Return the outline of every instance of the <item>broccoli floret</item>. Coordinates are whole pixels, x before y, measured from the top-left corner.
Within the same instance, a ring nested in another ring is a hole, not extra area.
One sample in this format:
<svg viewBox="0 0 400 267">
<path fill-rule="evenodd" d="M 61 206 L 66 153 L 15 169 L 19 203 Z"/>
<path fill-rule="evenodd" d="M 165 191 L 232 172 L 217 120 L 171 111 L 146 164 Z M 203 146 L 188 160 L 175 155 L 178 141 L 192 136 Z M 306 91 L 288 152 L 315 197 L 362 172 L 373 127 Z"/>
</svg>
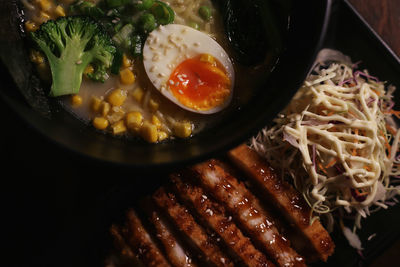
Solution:
<svg viewBox="0 0 400 267">
<path fill-rule="evenodd" d="M 108 78 L 107 69 L 110 68 L 116 49 L 112 42 L 111 38 L 106 34 L 101 26 L 89 17 L 79 16 L 72 16 L 68 17 L 63 17 L 56 20 L 51 20 L 41 25 L 40 29 L 30 34 L 34 41 L 47 57 L 50 67 L 52 75 L 52 83 L 50 96 L 58 96 L 78 93 L 81 85 L 83 72 L 90 63 L 94 68 L 94 72 L 88 76 L 97 81 L 103 82 Z"/>
</svg>

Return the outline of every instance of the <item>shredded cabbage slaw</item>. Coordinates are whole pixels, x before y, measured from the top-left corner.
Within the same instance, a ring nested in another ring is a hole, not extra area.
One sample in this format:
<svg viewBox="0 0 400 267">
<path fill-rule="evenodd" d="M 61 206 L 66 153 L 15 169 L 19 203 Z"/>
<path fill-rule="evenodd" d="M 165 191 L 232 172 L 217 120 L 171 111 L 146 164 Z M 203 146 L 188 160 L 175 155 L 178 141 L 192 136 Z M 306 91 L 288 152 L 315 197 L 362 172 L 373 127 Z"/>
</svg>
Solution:
<svg viewBox="0 0 400 267">
<path fill-rule="evenodd" d="M 330 223 L 327 229 L 332 229 L 335 210 L 340 216 L 343 233 L 348 232 L 343 225 L 342 218 L 349 217 L 354 220 L 353 231 L 361 227 L 361 219 L 366 217 L 379 208 L 385 208 L 398 202 L 396 195 L 400 193 L 400 163 L 399 146 L 400 132 L 394 117 L 400 118 L 400 112 L 393 110 L 393 93 L 395 88 L 386 84 L 366 71 L 357 70 L 357 64 L 336 62 L 329 64 L 317 64 L 289 105 L 275 118 L 273 127 L 265 128 L 251 140 L 252 147 L 263 156 L 285 177 L 290 177 L 298 190 L 302 193 L 312 210 L 311 223 L 321 215 L 325 215 Z M 360 245 L 355 246 L 361 250 Z"/>
</svg>

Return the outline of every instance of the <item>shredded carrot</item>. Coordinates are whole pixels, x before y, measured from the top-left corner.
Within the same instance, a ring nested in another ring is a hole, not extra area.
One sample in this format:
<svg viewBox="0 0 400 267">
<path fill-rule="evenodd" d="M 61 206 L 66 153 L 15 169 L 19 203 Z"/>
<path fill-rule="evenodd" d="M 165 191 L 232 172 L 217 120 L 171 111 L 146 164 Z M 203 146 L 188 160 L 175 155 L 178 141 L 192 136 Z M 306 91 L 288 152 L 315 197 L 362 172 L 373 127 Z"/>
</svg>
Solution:
<svg viewBox="0 0 400 267">
<path fill-rule="evenodd" d="M 389 131 L 392 135 L 396 135 L 397 131 L 391 126 L 388 124 L 386 124 L 387 131 L 388 129 Z"/>
<path fill-rule="evenodd" d="M 330 116 L 336 113 L 333 111 L 332 111 L 328 113 L 327 116 Z"/>
<path fill-rule="evenodd" d="M 355 135 L 358 135 L 359 131 L 357 128 L 354 130 Z M 354 140 L 354 143 L 358 143 L 358 139 L 356 137 Z"/>
<path fill-rule="evenodd" d="M 327 172 L 320 162 L 318 162 L 318 166 L 322 172 L 324 172 L 327 176 Z"/>
<path fill-rule="evenodd" d="M 336 158 L 334 158 L 324 167 L 327 169 L 333 166 L 336 162 L 337 161 Z"/>
<path fill-rule="evenodd" d="M 370 193 L 366 191 L 364 192 L 358 189 L 356 189 L 354 190 L 357 195 L 360 196 L 365 196 L 369 194 Z"/>
<path fill-rule="evenodd" d="M 381 93 L 378 91 L 374 89 L 370 89 L 378 95 L 376 96 L 381 96 Z"/>
<path fill-rule="evenodd" d="M 366 164 L 363 168 L 368 171 L 371 171 L 371 167 L 367 165 Z"/>
<path fill-rule="evenodd" d="M 400 111 L 397 111 L 392 109 L 389 111 L 385 112 L 385 114 L 391 114 L 395 116 L 400 119 Z"/>
</svg>

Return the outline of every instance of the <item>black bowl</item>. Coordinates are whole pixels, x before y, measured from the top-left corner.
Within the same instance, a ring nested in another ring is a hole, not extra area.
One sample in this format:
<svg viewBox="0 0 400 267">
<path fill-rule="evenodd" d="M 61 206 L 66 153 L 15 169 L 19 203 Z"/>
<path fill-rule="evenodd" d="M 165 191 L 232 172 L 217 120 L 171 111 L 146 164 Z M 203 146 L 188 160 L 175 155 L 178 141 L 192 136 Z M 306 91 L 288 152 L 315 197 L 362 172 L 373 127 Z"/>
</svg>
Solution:
<svg viewBox="0 0 400 267">
<path fill-rule="evenodd" d="M 293 1 L 293 5 L 285 51 L 279 56 L 279 60 L 269 75 L 266 75 L 264 84 L 251 99 L 247 104 L 235 109 L 213 126 L 189 139 L 181 140 L 154 145 L 142 142 L 115 138 L 97 132 L 90 127 L 86 126 L 69 113 L 58 106 L 57 102 L 48 100 L 42 92 L 40 83 L 34 74 L 28 56 L 26 45 L 20 29 L 20 9 L 18 9 L 18 0 L 0 2 L 0 50 L 2 62 L 15 82 L 15 88 L 3 88 L 0 92 L 2 99 L 24 120 L 44 136 L 65 148 L 87 157 L 109 162 L 141 168 L 175 166 L 179 164 L 192 162 L 213 156 L 243 142 L 271 121 L 276 115 L 289 101 L 308 73 L 324 38 L 330 14 L 332 0 L 325 0 Z"/>
</svg>

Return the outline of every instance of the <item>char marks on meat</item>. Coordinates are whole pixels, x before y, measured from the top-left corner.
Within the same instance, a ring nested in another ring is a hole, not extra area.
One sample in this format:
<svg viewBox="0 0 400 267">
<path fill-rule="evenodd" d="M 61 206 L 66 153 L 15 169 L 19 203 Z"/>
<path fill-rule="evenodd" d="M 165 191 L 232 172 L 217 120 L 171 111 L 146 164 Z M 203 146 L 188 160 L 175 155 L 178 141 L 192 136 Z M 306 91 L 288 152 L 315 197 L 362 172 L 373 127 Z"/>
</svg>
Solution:
<svg viewBox="0 0 400 267">
<path fill-rule="evenodd" d="M 261 187 L 263 193 L 267 195 L 273 205 L 278 209 L 283 211 L 282 213 L 286 219 L 298 229 L 305 236 L 316 252 L 321 260 L 326 261 L 329 256 L 333 254 L 334 248 L 334 244 L 328 232 L 324 229 L 319 220 L 315 220 L 310 226 L 310 209 L 299 192 L 294 189 L 291 185 L 286 182 L 281 180 L 266 162 L 256 152 L 245 145 L 242 145 L 228 152 L 229 157 L 240 169 L 246 173 L 247 177 L 256 182 L 257 186 Z"/>
<path fill-rule="evenodd" d="M 164 267 L 171 266 L 155 243 L 152 239 L 150 235 L 146 230 L 138 217 L 132 209 L 127 212 L 127 228 L 125 234 L 128 241 L 134 252 L 143 263 L 147 266 L 155 266 Z"/>
<path fill-rule="evenodd" d="M 204 190 L 200 187 L 181 180 L 183 179 L 178 175 L 171 175 L 171 179 L 180 198 L 184 199 L 196 211 L 200 218 L 222 238 L 227 245 L 241 260 L 246 266 L 262 267 L 273 266 L 275 265 L 262 253 L 254 247 L 249 238 L 244 236 L 242 232 L 236 225 L 232 218 L 232 216 L 228 215 L 223 206 L 216 202 L 211 200 Z"/>
<path fill-rule="evenodd" d="M 174 194 L 166 192 L 164 188 L 161 188 L 152 196 L 158 206 L 167 212 L 168 216 L 172 219 L 177 227 L 192 243 L 196 245 L 197 249 L 203 253 L 206 259 L 216 266 L 233 266 L 231 259 L 223 252 L 212 237 L 208 235 L 204 228 L 198 224 L 188 209 L 180 204 L 177 200 Z"/>
<path fill-rule="evenodd" d="M 141 212 L 130 209 L 126 215 L 126 224 L 121 226 L 113 225 L 110 230 L 114 240 L 114 246 L 119 256 L 121 265 L 113 264 L 117 267 L 136 266 L 135 262 L 139 260 L 146 266 L 176 266 L 180 267 L 203 266 L 235 266 L 264 267 L 277 266 L 294 267 L 303 266 L 316 260 L 326 261 L 333 252 L 334 244 L 328 233 L 318 220 L 309 225 L 310 209 L 301 196 L 289 183 L 282 181 L 258 154 L 246 146 L 241 146 L 227 153 L 229 160 L 223 161 L 213 159 L 178 171 L 172 174 L 166 184 L 155 192 L 139 205 Z"/>
<path fill-rule="evenodd" d="M 290 246 L 290 242 L 283 236 L 279 232 L 275 225 L 273 216 L 263 209 L 253 194 L 240 182 L 223 169 L 216 160 L 211 160 L 206 162 L 195 165 L 193 169 L 196 173 L 202 185 L 209 190 L 218 201 L 222 202 L 225 206 L 233 215 L 240 224 L 245 228 L 247 233 L 262 246 L 264 250 L 270 257 L 276 261 L 279 266 L 305 266 L 304 259 Z"/>
</svg>

